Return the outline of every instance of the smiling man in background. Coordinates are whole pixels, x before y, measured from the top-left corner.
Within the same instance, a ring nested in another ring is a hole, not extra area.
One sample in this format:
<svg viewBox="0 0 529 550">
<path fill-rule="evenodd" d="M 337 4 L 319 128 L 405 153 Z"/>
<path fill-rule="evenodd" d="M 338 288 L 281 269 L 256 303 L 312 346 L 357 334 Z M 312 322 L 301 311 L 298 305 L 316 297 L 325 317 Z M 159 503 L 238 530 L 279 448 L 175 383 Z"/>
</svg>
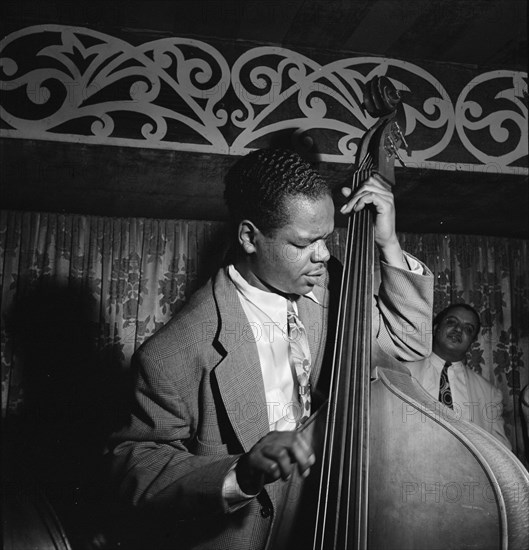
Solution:
<svg viewBox="0 0 529 550">
<path fill-rule="evenodd" d="M 462 419 L 473 422 L 494 436 L 511 450 L 511 445 L 504 431 L 502 392 L 488 381 L 466 365 L 467 352 L 479 333 L 481 325 L 479 315 L 475 309 L 465 303 L 456 303 L 450 305 L 439 313 L 434 320 L 433 329 L 433 352 L 428 358 L 406 365 L 411 373 L 430 394 L 450 408 Z"/>
</svg>

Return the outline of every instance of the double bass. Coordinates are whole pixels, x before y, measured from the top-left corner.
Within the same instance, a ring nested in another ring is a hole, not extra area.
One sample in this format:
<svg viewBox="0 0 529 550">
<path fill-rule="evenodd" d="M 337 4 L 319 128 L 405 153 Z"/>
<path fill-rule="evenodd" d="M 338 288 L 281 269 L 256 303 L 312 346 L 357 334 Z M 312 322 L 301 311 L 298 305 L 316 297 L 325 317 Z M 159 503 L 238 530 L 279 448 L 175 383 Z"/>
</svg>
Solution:
<svg viewBox="0 0 529 550">
<path fill-rule="evenodd" d="M 295 474 L 287 487 L 283 508 L 277 511 L 268 548 L 274 550 L 299 548 L 317 550 L 466 550 L 527 550 L 529 546 L 529 474 L 515 456 L 486 431 L 461 419 L 450 409 L 431 397 L 415 380 L 403 364 L 385 354 L 372 343 L 371 322 L 374 270 L 374 247 L 373 212 L 366 208 L 349 218 L 340 293 L 335 315 L 336 331 L 331 365 L 324 365 L 331 373 L 328 398 L 302 428 L 315 450 L 317 462 L 306 480 Z M 369 114 L 380 119 L 365 135 L 359 148 L 352 186 L 353 190 L 375 171 L 390 187 L 395 183 L 394 162 L 404 136 L 395 120 L 400 97 L 389 77 L 376 77 L 365 86 L 364 105 Z"/>
</svg>

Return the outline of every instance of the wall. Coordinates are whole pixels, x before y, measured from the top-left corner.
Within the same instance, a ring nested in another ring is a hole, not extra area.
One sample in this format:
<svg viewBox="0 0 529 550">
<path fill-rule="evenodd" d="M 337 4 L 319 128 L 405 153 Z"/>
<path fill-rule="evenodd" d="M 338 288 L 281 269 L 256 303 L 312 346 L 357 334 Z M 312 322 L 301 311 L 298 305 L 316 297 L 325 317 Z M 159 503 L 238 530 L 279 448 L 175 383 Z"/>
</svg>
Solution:
<svg viewBox="0 0 529 550">
<path fill-rule="evenodd" d="M 398 151 L 407 167 L 396 170 L 401 187 L 396 189 L 400 230 L 504 235 L 522 237 L 529 235 L 527 208 L 527 107 L 522 100 L 527 88 L 525 72 L 480 70 L 462 66 L 427 62 L 416 64 L 395 59 L 324 52 L 304 52 L 264 45 L 172 37 L 144 42 L 122 31 L 110 34 L 87 28 L 42 25 L 18 29 L 3 40 L 1 48 L 4 58 L 2 130 L 3 183 L 8 208 L 60 210 L 98 214 L 222 219 L 225 213 L 222 201 L 222 177 L 232 157 L 261 146 L 286 145 L 315 161 L 336 187 L 346 181 L 362 135 L 377 121 L 362 109 L 362 88 L 374 76 L 388 75 L 404 99 L 396 114 L 410 148 Z"/>
</svg>

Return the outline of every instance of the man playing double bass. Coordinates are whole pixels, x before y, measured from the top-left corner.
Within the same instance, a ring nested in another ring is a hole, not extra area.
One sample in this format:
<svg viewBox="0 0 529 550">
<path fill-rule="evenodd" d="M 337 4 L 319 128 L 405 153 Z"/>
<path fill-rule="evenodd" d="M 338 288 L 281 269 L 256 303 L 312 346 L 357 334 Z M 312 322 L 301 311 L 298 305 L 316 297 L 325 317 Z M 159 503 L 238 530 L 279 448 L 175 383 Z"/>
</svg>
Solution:
<svg viewBox="0 0 529 550">
<path fill-rule="evenodd" d="M 143 516 L 150 548 L 265 549 L 283 494 L 285 482 L 296 468 L 305 477 L 316 460 L 310 443 L 297 428 L 316 406 L 316 396 L 328 386 L 329 368 L 323 359 L 328 347 L 329 302 L 340 287 L 329 269 L 330 254 L 325 243 L 334 228 L 334 209 L 330 188 L 323 178 L 296 154 L 285 150 L 263 150 L 250 153 L 235 164 L 226 177 L 225 197 L 233 227 L 233 247 L 225 265 L 198 291 L 175 317 L 139 348 L 132 360 L 137 373 L 134 400 L 127 426 L 112 437 L 109 453 L 121 496 Z M 373 304 L 373 336 L 384 351 L 401 360 L 412 361 L 428 355 L 431 349 L 423 328 L 431 326 L 433 276 L 423 264 L 401 250 L 395 231 L 395 211 L 392 193 L 373 175 L 354 193 L 345 188 L 346 203 L 340 211 L 348 215 L 371 205 L 375 210 L 375 240 L 380 256 L 381 284 Z"/>
</svg>

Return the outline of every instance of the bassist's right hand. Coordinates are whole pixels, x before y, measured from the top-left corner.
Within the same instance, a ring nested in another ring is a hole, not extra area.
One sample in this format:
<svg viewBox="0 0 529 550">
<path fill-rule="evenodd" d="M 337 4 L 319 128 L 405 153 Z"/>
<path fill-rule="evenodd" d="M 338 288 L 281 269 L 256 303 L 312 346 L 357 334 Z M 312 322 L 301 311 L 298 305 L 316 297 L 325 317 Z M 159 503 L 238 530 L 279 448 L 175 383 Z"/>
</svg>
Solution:
<svg viewBox="0 0 529 550">
<path fill-rule="evenodd" d="M 265 484 L 271 483 L 279 479 L 287 480 L 296 467 L 302 476 L 306 477 L 310 473 L 310 468 L 315 462 L 315 455 L 310 445 L 305 439 L 302 433 L 295 431 L 272 431 L 256 443 L 249 452 L 241 456 L 236 467 L 236 474 L 238 485 L 243 492 L 250 495 L 258 494 Z"/>
</svg>

